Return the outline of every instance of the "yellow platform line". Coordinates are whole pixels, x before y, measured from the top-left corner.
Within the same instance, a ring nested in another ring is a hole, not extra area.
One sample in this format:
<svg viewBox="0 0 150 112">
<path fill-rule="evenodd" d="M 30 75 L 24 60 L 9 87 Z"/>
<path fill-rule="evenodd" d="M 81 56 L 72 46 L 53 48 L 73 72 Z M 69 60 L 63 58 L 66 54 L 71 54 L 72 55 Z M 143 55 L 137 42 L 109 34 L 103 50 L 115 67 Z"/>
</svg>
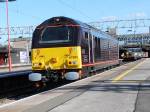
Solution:
<svg viewBox="0 0 150 112">
<path fill-rule="evenodd" d="M 141 65 L 145 62 L 145 60 L 139 63 L 133 67 L 131 69 L 127 70 L 115 78 L 114 78 L 112 82 L 114 83 L 122 79 L 135 69 Z"/>
</svg>

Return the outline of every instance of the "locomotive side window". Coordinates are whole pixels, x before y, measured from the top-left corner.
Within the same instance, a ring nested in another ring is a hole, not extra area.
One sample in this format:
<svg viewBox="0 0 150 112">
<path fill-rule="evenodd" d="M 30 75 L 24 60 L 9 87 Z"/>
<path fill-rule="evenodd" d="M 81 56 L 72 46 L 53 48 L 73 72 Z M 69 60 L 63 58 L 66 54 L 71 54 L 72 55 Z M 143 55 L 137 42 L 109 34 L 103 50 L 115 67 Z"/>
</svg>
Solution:
<svg viewBox="0 0 150 112">
<path fill-rule="evenodd" d="M 57 27 L 48 27 L 44 29 L 41 35 L 41 37 L 39 43 L 54 43 L 65 42 L 69 42 L 71 37 L 70 38 L 71 32 L 70 28 L 71 30 L 71 28 L 66 27 L 68 26 L 57 26 L 59 27 L 55 26 Z"/>
<path fill-rule="evenodd" d="M 85 39 L 88 40 L 88 34 L 89 33 L 85 32 Z"/>
<path fill-rule="evenodd" d="M 82 40 L 84 44 L 88 45 L 88 32 L 85 32 L 84 35 L 84 39 Z"/>
<path fill-rule="evenodd" d="M 100 38 L 97 39 L 97 43 L 98 55 L 100 61 L 101 53 L 100 42 Z"/>
<path fill-rule="evenodd" d="M 100 48 L 100 38 L 96 37 L 95 38 L 95 46 L 96 44 L 95 49 L 95 59 L 96 61 L 100 60 L 100 53 L 101 55 Z"/>
</svg>

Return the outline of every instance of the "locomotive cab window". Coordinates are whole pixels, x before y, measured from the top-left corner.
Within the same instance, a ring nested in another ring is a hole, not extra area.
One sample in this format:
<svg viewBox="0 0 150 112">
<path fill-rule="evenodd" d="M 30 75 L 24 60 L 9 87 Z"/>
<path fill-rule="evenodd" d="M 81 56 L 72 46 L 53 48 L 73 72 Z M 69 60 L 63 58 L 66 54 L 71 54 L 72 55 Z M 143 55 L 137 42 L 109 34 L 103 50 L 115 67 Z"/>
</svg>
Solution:
<svg viewBox="0 0 150 112">
<path fill-rule="evenodd" d="M 44 29 L 41 35 L 41 37 L 39 43 L 54 43 L 65 42 L 69 42 L 71 37 L 70 38 L 71 32 L 71 31 L 69 27 L 65 26 L 57 26 L 59 27 L 55 26 L 57 27 L 48 27 Z"/>
</svg>

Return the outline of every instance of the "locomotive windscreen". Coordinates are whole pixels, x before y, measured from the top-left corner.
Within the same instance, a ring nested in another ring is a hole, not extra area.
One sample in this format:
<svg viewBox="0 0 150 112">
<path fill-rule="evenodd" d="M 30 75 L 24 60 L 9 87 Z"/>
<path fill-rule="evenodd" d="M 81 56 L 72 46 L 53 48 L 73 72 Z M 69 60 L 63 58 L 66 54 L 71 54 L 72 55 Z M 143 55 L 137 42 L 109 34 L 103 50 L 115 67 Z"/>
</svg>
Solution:
<svg viewBox="0 0 150 112">
<path fill-rule="evenodd" d="M 80 25 L 71 19 L 63 17 L 58 17 L 56 18 L 52 18 L 45 21 L 36 28 L 33 34 L 32 43 L 32 48 L 42 48 L 57 47 L 61 47 L 76 46 L 80 44 L 80 38 L 82 34 L 80 33 L 81 29 Z"/>
<path fill-rule="evenodd" d="M 43 30 L 40 38 L 39 43 L 54 43 L 65 42 L 69 42 L 71 38 L 71 34 L 72 32 L 70 27 L 66 26 L 61 26 L 57 25 L 59 26 L 49 26 Z"/>
</svg>

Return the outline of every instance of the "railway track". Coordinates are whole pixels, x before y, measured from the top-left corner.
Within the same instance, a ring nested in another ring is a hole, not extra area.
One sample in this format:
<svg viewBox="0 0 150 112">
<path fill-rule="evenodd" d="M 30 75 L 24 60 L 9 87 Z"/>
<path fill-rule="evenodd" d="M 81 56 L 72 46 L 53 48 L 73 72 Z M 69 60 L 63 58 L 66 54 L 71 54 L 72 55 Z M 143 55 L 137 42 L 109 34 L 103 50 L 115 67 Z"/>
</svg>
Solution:
<svg viewBox="0 0 150 112">
<path fill-rule="evenodd" d="M 8 92 L 18 88 L 26 86 L 26 84 L 29 84 L 28 78 L 28 74 L 32 72 L 31 70 L 24 70 L 26 71 L 22 71 L 12 72 L 0 73 L 0 88 L 1 92 L 0 90 L 0 95 L 6 93 L 8 90 Z"/>
<path fill-rule="evenodd" d="M 41 88 L 35 88 L 34 84 L 28 80 L 28 74 L 31 73 L 31 70 L 27 70 L 25 71 L 10 72 L 4 73 L 0 73 L 0 105 L 15 101 L 21 99 L 38 93 L 41 92 L 55 88 L 66 84 L 70 82 L 65 81 L 57 82 L 50 82 L 46 85 L 49 85 Z"/>
</svg>

